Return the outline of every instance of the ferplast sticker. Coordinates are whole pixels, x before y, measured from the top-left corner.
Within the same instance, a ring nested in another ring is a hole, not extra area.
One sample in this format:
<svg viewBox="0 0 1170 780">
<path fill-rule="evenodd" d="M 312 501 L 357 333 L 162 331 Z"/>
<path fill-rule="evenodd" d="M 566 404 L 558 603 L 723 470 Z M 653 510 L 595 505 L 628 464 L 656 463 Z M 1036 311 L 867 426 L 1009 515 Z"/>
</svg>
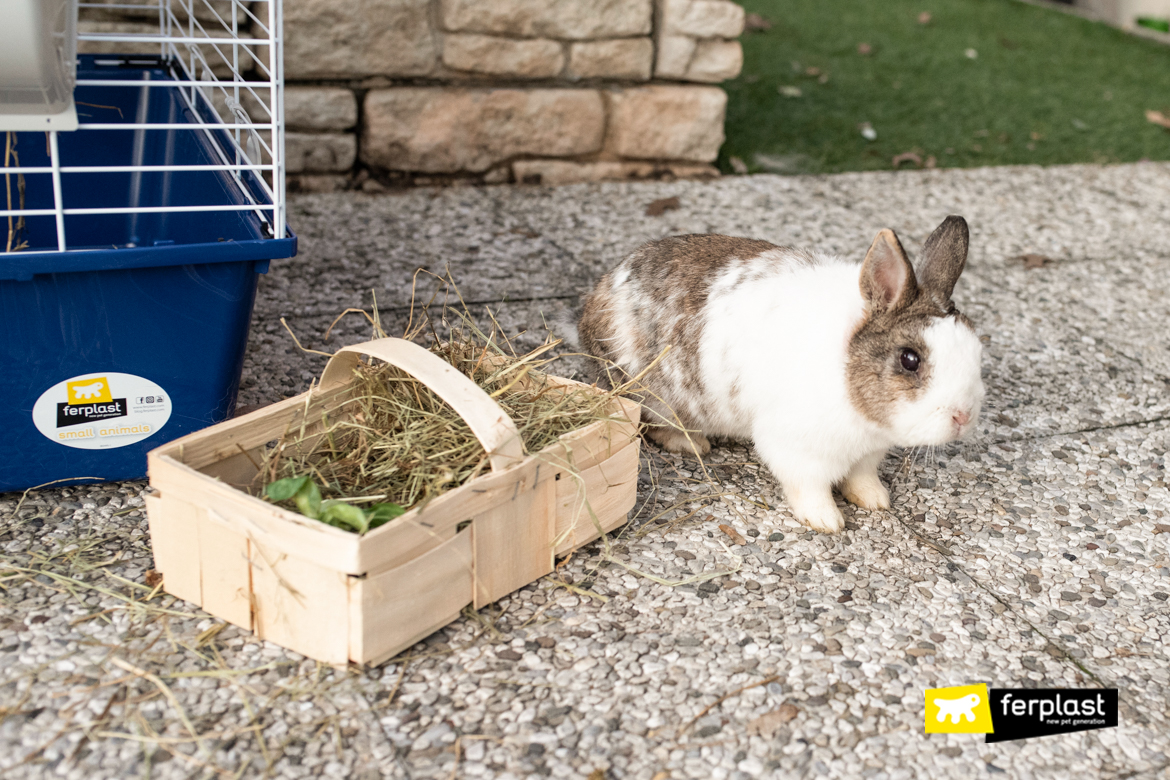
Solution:
<svg viewBox="0 0 1170 780">
<path fill-rule="evenodd" d="M 113 372 L 80 375 L 63 381 L 47 389 L 34 404 L 32 415 L 34 424 L 43 435 L 61 445 L 82 449 L 112 449 L 136 443 L 152 435 L 163 427 L 169 419 L 172 407 L 170 397 L 158 384 L 137 375 Z"/>
</svg>

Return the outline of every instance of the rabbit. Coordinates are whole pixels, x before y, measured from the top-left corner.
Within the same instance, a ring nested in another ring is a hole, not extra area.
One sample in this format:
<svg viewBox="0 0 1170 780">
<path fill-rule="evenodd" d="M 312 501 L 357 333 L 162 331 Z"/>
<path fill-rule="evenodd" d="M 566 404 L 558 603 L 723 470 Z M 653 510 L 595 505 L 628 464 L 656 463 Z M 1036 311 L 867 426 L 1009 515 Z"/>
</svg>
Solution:
<svg viewBox="0 0 1170 780">
<path fill-rule="evenodd" d="M 892 229 L 880 230 L 862 262 L 779 246 L 761 240 L 714 235 L 684 235 L 665 238 L 640 247 L 604 276 L 586 298 L 577 329 L 582 348 L 609 366 L 598 382 L 613 385 L 643 372 L 668 345 L 670 349 L 640 382 L 647 436 L 669 451 L 708 453 L 710 437 L 748 439 L 781 485 L 795 518 L 818 532 L 837 533 L 845 521 L 831 494 L 835 485 L 850 503 L 870 510 L 890 508 L 889 493 L 877 473 L 888 448 L 939 445 L 965 437 L 976 427 L 984 394 L 980 367 L 982 346 L 971 321 L 958 311 L 950 297 L 966 262 L 970 232 L 963 217 L 949 216 L 925 242 L 917 274 Z"/>
</svg>

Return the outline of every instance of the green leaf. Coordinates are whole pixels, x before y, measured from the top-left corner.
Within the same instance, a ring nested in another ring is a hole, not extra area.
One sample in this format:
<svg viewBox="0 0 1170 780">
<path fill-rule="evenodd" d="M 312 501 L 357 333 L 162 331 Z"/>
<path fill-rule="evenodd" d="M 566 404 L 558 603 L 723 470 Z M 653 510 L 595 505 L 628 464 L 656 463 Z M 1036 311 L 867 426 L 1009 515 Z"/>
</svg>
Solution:
<svg viewBox="0 0 1170 780">
<path fill-rule="evenodd" d="M 333 499 L 322 501 L 320 489 L 308 475 L 282 479 L 268 484 L 264 490 L 268 498 L 275 502 L 293 500 L 299 512 L 307 517 L 347 530 L 351 530 L 360 534 L 384 524 L 403 514 L 405 510 L 402 506 L 392 503 L 376 504 L 365 510 L 345 502 Z"/>
<path fill-rule="evenodd" d="M 296 494 L 294 499 L 299 511 L 304 515 L 313 519 L 319 519 L 321 507 L 321 495 L 319 490 L 315 483 L 306 477 L 306 482 Z"/>
<path fill-rule="evenodd" d="M 276 502 L 285 501 L 290 499 L 303 488 L 304 484 L 310 479 L 306 476 L 285 478 L 268 484 L 266 488 L 266 494 L 269 499 Z"/>
<path fill-rule="evenodd" d="M 381 503 L 371 506 L 367 511 L 369 522 L 370 529 L 376 528 L 405 513 L 405 509 L 400 505 L 393 503 Z"/>
<path fill-rule="evenodd" d="M 319 519 L 331 525 L 351 529 L 360 534 L 365 532 L 370 528 L 364 511 L 357 507 L 343 502 L 330 500 L 323 504 Z"/>
</svg>

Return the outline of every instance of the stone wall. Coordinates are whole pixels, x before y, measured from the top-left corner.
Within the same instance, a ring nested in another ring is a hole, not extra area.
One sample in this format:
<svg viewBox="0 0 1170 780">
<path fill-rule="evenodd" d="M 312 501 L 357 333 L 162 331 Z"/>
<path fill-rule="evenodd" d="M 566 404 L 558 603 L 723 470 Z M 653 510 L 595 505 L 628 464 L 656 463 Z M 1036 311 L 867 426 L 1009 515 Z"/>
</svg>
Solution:
<svg viewBox="0 0 1170 780">
<path fill-rule="evenodd" d="M 716 84 L 739 74 L 743 59 L 738 38 L 744 27 L 744 9 L 729 0 L 315 0 L 284 0 L 287 155 L 290 188 L 318 190 L 360 186 L 373 191 L 393 182 L 450 180 L 555 183 L 603 179 L 718 175 L 712 164 L 722 143 L 726 95 Z"/>
</svg>

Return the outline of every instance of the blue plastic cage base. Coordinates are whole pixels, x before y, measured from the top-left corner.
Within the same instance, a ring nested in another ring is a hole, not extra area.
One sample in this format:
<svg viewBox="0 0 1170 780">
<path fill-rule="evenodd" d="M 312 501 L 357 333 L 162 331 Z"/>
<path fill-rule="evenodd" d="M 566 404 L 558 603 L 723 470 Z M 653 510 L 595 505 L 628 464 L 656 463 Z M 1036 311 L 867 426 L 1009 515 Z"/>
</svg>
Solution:
<svg viewBox="0 0 1170 780">
<path fill-rule="evenodd" d="M 173 212 L 65 216 L 65 232 L 70 251 L 58 252 L 55 217 L 29 217 L 16 237 L 28 248 L 0 255 L 0 391 L 6 401 L 0 411 L 5 436 L 0 437 L 0 491 L 16 490 L 70 478 L 129 479 L 146 476 L 146 452 L 158 445 L 227 418 L 234 409 L 258 278 L 271 260 L 296 254 L 296 236 L 273 240 L 268 223 L 253 209 L 237 211 Z M 64 208 L 237 205 L 268 202 L 254 172 L 244 172 L 238 180 L 228 171 L 62 173 Z M 75 96 L 82 122 L 218 123 L 205 103 L 190 107 L 177 87 L 139 87 L 143 81 L 174 81 L 176 72 L 160 58 L 82 56 L 78 78 L 127 80 L 129 86 L 78 87 Z M 82 130 L 58 135 L 61 166 L 219 165 L 230 151 L 228 132 L 195 130 Z M 44 133 L 18 133 L 16 146 L 21 166 L 49 165 Z M 26 208 L 53 208 L 52 181 L 48 174 L 27 174 L 24 182 Z M 168 412 L 164 423 L 144 434 L 143 426 L 163 418 L 160 408 Z M 9 175 L 8 185 L 17 203 L 17 176 Z M 104 377 L 107 388 L 92 389 Z"/>
</svg>

